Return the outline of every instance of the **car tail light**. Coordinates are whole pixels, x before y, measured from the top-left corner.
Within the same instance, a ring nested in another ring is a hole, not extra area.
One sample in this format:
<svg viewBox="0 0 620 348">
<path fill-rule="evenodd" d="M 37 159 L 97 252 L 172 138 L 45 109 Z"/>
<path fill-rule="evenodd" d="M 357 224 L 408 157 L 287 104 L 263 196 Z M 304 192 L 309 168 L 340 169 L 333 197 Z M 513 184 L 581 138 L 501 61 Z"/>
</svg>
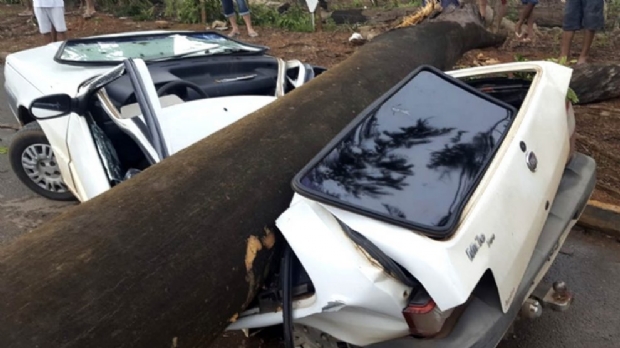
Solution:
<svg viewBox="0 0 620 348">
<path fill-rule="evenodd" d="M 450 309 L 446 311 L 440 311 L 433 300 L 422 287 L 410 299 L 407 306 L 402 312 L 403 316 L 409 327 L 410 334 L 414 336 L 428 338 L 435 336 L 440 333 L 446 321 L 453 313 L 454 309 Z"/>
<path fill-rule="evenodd" d="M 576 127 L 576 123 L 574 111 L 572 104 L 569 100 L 566 100 L 566 107 L 568 127 L 569 141 L 570 147 L 569 152 L 566 163 L 570 161 L 575 152 L 575 147 L 576 133 L 575 129 Z"/>
</svg>

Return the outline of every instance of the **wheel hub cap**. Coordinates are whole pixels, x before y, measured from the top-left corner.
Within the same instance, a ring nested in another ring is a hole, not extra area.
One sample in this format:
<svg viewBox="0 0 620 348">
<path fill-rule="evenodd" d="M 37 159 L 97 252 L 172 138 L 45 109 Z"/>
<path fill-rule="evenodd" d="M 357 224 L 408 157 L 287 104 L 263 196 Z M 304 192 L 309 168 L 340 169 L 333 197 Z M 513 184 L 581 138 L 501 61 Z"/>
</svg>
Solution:
<svg viewBox="0 0 620 348">
<path fill-rule="evenodd" d="M 50 192 L 61 193 L 67 192 L 67 188 L 62 179 L 60 171 L 53 152 L 50 145 L 44 144 L 34 144 L 27 147 L 23 152 L 21 157 L 21 161 L 23 168 L 30 179 L 38 186 Z"/>
</svg>

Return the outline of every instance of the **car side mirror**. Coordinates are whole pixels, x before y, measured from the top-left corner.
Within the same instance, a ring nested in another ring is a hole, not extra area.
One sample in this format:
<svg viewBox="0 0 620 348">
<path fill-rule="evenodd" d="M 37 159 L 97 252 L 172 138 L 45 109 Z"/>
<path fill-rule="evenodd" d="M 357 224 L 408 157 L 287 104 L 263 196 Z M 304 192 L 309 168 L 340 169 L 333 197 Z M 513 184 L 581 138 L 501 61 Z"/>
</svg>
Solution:
<svg viewBox="0 0 620 348">
<path fill-rule="evenodd" d="M 54 118 L 66 115 L 72 112 L 73 108 L 73 98 L 66 94 L 54 94 L 41 97 L 36 99 L 31 103 L 29 111 L 32 116 L 37 119 L 45 119 Z"/>
</svg>

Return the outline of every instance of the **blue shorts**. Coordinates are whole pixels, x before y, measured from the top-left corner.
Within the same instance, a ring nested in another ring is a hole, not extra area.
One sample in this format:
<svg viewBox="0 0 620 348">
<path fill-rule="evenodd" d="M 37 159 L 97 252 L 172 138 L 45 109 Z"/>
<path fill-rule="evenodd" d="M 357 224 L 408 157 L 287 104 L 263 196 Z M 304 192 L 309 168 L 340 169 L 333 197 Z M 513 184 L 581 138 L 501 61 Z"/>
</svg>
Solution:
<svg viewBox="0 0 620 348">
<path fill-rule="evenodd" d="M 221 0 L 222 4 L 223 12 L 224 16 L 228 18 L 234 15 L 234 7 L 233 0 Z M 250 12 L 247 1 L 245 0 L 236 0 L 238 9 L 239 15 L 242 16 L 250 14 Z"/>
<path fill-rule="evenodd" d="M 524 5 L 531 4 L 536 5 L 540 2 L 537 0 L 521 0 L 521 3 Z"/>
<path fill-rule="evenodd" d="M 564 12 L 563 26 L 563 30 L 568 31 L 575 31 L 583 29 L 598 31 L 604 29 L 604 0 L 566 0 Z"/>
</svg>

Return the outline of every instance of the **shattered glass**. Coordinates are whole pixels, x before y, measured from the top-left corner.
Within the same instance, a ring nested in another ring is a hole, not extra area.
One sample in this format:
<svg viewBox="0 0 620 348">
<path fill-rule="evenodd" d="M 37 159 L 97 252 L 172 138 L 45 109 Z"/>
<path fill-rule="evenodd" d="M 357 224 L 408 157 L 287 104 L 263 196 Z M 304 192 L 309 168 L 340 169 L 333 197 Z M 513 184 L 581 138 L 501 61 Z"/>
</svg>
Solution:
<svg viewBox="0 0 620 348">
<path fill-rule="evenodd" d="M 65 44 L 61 46 L 57 56 L 61 61 L 70 62 L 120 62 L 128 58 L 138 58 L 146 60 L 170 58 L 194 52 L 199 53 L 223 47 L 253 51 L 259 51 L 263 48 L 243 44 L 229 39 L 216 33 L 206 32 L 199 33 L 195 32 L 179 33 L 166 33 L 114 36 L 68 40 Z"/>
</svg>

